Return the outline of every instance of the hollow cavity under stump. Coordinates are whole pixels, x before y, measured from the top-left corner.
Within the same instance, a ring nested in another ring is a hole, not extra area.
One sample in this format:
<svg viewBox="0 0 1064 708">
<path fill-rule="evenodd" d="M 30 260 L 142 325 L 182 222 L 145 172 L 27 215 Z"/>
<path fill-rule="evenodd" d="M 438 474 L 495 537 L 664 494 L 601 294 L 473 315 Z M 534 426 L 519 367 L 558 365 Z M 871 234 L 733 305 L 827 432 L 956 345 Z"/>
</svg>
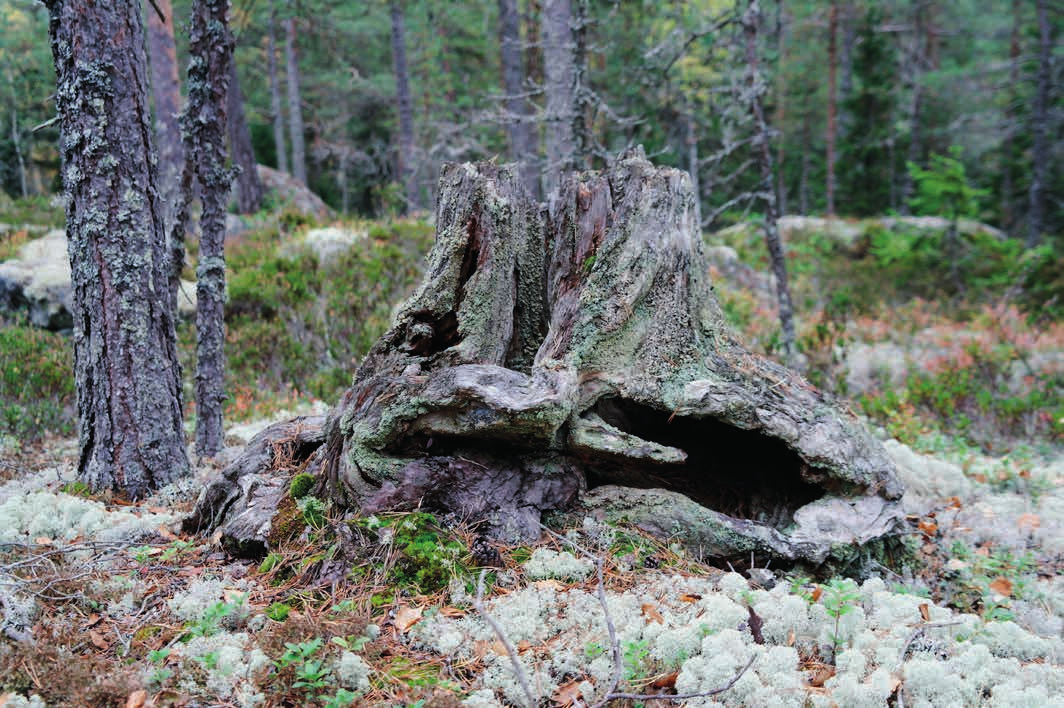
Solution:
<svg viewBox="0 0 1064 708">
<path fill-rule="evenodd" d="M 486 534 L 505 539 L 537 537 L 543 511 L 586 513 L 679 538 L 710 556 L 766 555 L 788 561 L 822 562 L 840 547 L 850 548 L 894 533 L 899 527 L 901 486 L 886 451 L 845 407 L 781 365 L 748 352 L 729 331 L 710 282 L 689 177 L 678 169 L 655 167 L 637 150 L 624 154 L 605 171 L 569 175 L 546 207 L 527 196 L 516 168 L 487 163 L 446 165 L 440 177 L 436 240 L 422 284 L 398 312 L 393 326 L 373 347 L 338 404 L 303 446 L 305 470 L 318 476 L 317 494 L 356 512 L 431 508 L 481 523 Z M 231 549 L 268 547 L 269 505 L 272 471 L 261 440 L 248 448 L 260 466 L 240 460 L 205 492 L 188 527 L 221 527 Z M 278 428 L 276 435 L 292 437 L 292 428 Z"/>
</svg>

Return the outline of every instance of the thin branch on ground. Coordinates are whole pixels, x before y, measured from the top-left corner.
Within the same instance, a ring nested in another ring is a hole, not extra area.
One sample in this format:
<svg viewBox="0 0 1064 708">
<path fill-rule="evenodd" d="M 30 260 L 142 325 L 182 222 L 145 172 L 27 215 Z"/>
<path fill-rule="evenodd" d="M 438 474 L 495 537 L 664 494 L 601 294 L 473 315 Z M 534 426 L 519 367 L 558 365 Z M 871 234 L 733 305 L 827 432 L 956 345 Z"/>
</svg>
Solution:
<svg viewBox="0 0 1064 708">
<path fill-rule="evenodd" d="M 487 569 L 483 569 L 480 574 L 477 587 L 477 594 L 473 602 L 474 608 L 491 628 L 505 648 L 511 662 L 514 673 L 526 697 L 529 708 L 534 708 L 537 704 L 529 685 L 528 679 L 520 662 L 517 651 L 501 627 L 487 611 L 483 604 L 484 584 Z"/>
</svg>

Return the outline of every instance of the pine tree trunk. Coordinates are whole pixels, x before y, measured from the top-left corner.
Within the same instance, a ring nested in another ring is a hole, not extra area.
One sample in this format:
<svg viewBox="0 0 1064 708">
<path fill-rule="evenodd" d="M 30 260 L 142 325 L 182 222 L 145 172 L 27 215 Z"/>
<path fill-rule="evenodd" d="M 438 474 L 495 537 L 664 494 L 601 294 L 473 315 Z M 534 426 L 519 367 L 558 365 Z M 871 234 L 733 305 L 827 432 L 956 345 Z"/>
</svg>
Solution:
<svg viewBox="0 0 1064 708">
<path fill-rule="evenodd" d="M 918 164 L 921 152 L 921 137 L 923 98 L 923 76 L 925 64 L 927 60 L 924 41 L 926 22 L 926 10 L 927 0 L 916 0 L 914 19 L 914 47 L 911 59 L 912 65 L 912 93 L 909 114 L 909 142 L 906 155 L 906 167 L 910 164 Z M 903 180 L 900 198 L 901 202 L 901 214 L 910 214 L 910 204 L 915 188 L 912 172 L 907 168 L 903 173 Z"/>
<path fill-rule="evenodd" d="M 522 177 L 526 188 L 533 197 L 539 195 L 539 177 L 537 167 L 537 150 L 526 92 L 527 92 L 520 37 L 520 20 L 516 0 L 499 0 L 499 29 L 502 73 L 505 95 L 505 104 L 511 161 L 522 163 Z"/>
<path fill-rule="evenodd" d="M 545 127 L 546 165 L 544 183 L 545 194 L 549 196 L 557 189 L 562 174 L 574 167 L 574 144 L 573 123 L 575 111 L 574 92 L 576 85 L 576 75 L 572 29 L 572 16 L 570 0 L 544 0 L 542 14 L 543 59 L 546 102 L 544 117 Z"/>
<path fill-rule="evenodd" d="M 23 155 L 21 133 L 17 108 L 19 104 L 15 91 L 15 84 L 9 67 L 6 72 L 7 81 L 11 90 L 11 141 L 15 152 L 20 191 L 20 196 L 24 197 L 28 196 L 25 162 Z"/>
<path fill-rule="evenodd" d="M 396 84 L 396 98 L 399 121 L 398 162 L 398 176 L 404 187 L 408 210 L 417 210 L 419 203 L 414 160 L 414 149 L 415 145 L 413 124 L 412 105 L 409 83 L 409 72 L 407 62 L 404 17 L 399 3 L 393 0 L 391 4 L 391 41 L 393 56 L 393 66 Z"/>
<path fill-rule="evenodd" d="M 826 162 L 827 166 L 826 183 L 827 215 L 832 217 L 835 213 L 835 189 L 836 183 L 835 172 L 837 126 L 837 50 L 838 8 L 836 0 L 831 0 L 828 23 L 828 83 L 826 145 Z"/>
<path fill-rule="evenodd" d="M 1015 220 L 1013 203 L 1015 190 L 1014 173 L 1014 164 L 1016 160 L 1015 140 L 1017 124 L 1016 107 L 1019 100 L 1018 93 L 1020 78 L 1020 67 L 1021 0 L 1013 0 L 1012 5 L 1013 24 L 1010 36 L 1009 53 L 1009 79 L 1008 100 L 1004 111 L 1005 125 L 1002 143 L 1003 168 L 1001 198 L 1002 228 L 1012 234 Z"/>
<path fill-rule="evenodd" d="M 573 169 L 588 169 L 591 165 L 590 160 L 594 152 L 594 139 L 591 130 L 592 95 L 588 85 L 587 70 L 587 29 L 589 21 L 588 0 L 575 0 L 575 11 L 572 18 L 571 29 L 573 49 L 573 86 L 571 90 L 573 95 L 573 125 L 572 132 L 574 139 Z"/>
<path fill-rule="evenodd" d="M 751 0 L 742 21 L 745 38 L 746 60 L 750 79 L 748 88 L 750 107 L 754 120 L 756 158 L 761 180 L 759 192 L 765 207 L 764 228 L 767 249 L 775 278 L 780 321 L 783 334 L 783 351 L 785 361 L 793 367 L 796 362 L 796 340 L 793 307 L 789 287 L 789 282 L 784 251 L 778 228 L 778 210 L 774 188 L 775 179 L 772 161 L 770 136 L 762 102 L 762 93 L 756 88 L 762 84 L 759 78 L 760 64 L 757 48 L 759 17 L 757 0 Z"/>
<path fill-rule="evenodd" d="M 785 135 L 786 99 L 786 86 L 784 80 L 784 75 L 786 39 L 784 0 L 777 0 L 777 11 L 776 32 L 777 54 L 776 107 L 775 127 L 777 132 L 776 181 L 776 194 L 778 205 L 778 210 L 781 215 L 787 213 L 787 200 L 785 160 L 786 139 Z"/>
<path fill-rule="evenodd" d="M 307 184 L 307 176 L 305 156 L 304 127 L 302 109 L 300 83 L 297 54 L 295 42 L 296 38 L 295 22 L 294 18 L 290 17 L 285 20 L 286 34 L 285 50 L 287 73 L 288 107 L 290 134 L 290 139 L 292 147 L 292 164 L 293 176 L 305 185 Z"/>
<path fill-rule="evenodd" d="M 1045 195 L 1049 162 L 1051 155 L 1048 145 L 1048 113 L 1052 51 L 1051 33 L 1046 0 L 1037 0 L 1037 10 L 1039 33 L 1039 54 L 1034 105 L 1031 118 L 1031 131 L 1033 135 L 1032 166 L 1032 177 L 1029 191 L 1028 232 L 1026 243 L 1029 249 L 1040 243 L 1045 226 Z"/>
<path fill-rule="evenodd" d="M 184 159 L 179 121 L 181 102 L 179 75 L 174 34 L 174 17 L 170 0 L 157 0 L 156 4 L 165 18 L 165 23 L 153 6 L 149 6 L 147 12 L 148 43 L 151 72 L 151 85 L 155 111 L 155 135 L 158 154 L 159 190 L 163 205 L 164 222 L 168 229 L 172 223 L 177 205 Z"/>
<path fill-rule="evenodd" d="M 258 173 L 251 137 L 244 110 L 244 98 L 240 85 L 235 61 L 230 61 L 229 80 L 229 87 L 227 99 L 228 109 L 228 132 L 233 164 L 239 168 L 236 176 L 237 208 L 240 214 L 253 214 L 261 208 L 263 198 L 264 188 Z"/>
<path fill-rule="evenodd" d="M 91 6 L 72 0 L 49 0 L 51 43 L 58 83 L 56 101 L 60 122 L 64 185 L 68 198 L 66 213 L 73 287 L 74 363 L 78 404 L 80 451 L 77 474 L 94 490 L 114 490 L 136 499 L 188 472 L 182 424 L 180 371 L 175 342 L 174 315 L 166 294 L 169 271 L 156 169 L 150 158 L 153 150 L 141 3 L 101 0 Z"/>
<path fill-rule="evenodd" d="M 202 206 L 197 279 L 197 303 L 196 326 L 197 336 L 195 388 L 196 412 L 196 453 L 206 457 L 214 457 L 223 447 L 222 411 L 225 379 L 224 334 L 225 271 L 224 248 L 226 212 L 232 173 L 227 167 L 226 140 L 233 42 L 227 23 L 228 0 L 193 0 L 190 28 L 190 62 L 188 76 L 188 108 L 183 122 L 186 154 L 194 156 Z"/>
<path fill-rule="evenodd" d="M 657 533 L 673 533 L 711 557 L 757 554 L 817 562 L 894 531 L 901 516 L 896 503 L 902 491 L 887 453 L 851 414 L 792 372 L 744 350 L 729 330 L 708 279 L 689 177 L 678 169 L 653 167 L 639 149 L 619 157 L 606 172 L 575 174 L 564 179 L 548 213 L 526 195 L 516 166 L 446 164 L 440 182 L 436 240 L 422 285 L 398 311 L 393 328 L 375 344 L 323 428 L 311 421 L 293 422 L 265 434 L 204 493 L 187 526 L 195 530 L 222 524 L 222 537 L 232 549 L 268 551 L 270 522 L 285 485 L 269 471 L 279 463 L 301 465 L 319 479 L 316 494 L 365 513 L 422 508 L 483 522 L 482 529 L 499 538 L 538 538 L 541 512 L 555 510 L 627 519 Z"/>
<path fill-rule="evenodd" d="M 284 125 L 280 84 L 278 76 L 275 40 L 275 10 L 272 0 L 269 6 L 267 45 L 268 56 L 267 60 L 271 99 L 271 117 L 278 170 L 285 173 L 289 171 L 288 167 L 287 150 L 284 135 Z"/>
</svg>

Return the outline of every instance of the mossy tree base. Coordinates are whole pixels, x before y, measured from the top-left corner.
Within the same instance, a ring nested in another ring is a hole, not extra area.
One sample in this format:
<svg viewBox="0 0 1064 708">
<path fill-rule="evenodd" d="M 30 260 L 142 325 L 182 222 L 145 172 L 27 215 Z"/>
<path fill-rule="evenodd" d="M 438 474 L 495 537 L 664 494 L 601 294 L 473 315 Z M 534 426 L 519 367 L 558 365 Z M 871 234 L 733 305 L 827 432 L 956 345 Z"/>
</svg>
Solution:
<svg viewBox="0 0 1064 708">
<path fill-rule="evenodd" d="M 724 557 L 758 551 L 792 560 L 823 561 L 838 544 L 862 543 L 894 532 L 901 517 L 896 502 L 903 492 L 889 457 L 852 414 L 792 372 L 745 350 L 728 330 L 707 274 L 689 177 L 679 170 L 651 166 L 640 150 L 623 155 L 609 170 L 569 176 L 546 210 L 526 195 L 516 168 L 483 163 L 445 166 L 441 178 L 436 241 L 421 288 L 399 309 L 393 328 L 376 343 L 324 427 L 324 440 L 306 467 L 319 478 L 318 492 L 346 508 L 369 512 L 423 508 L 454 512 L 499 538 L 535 538 L 542 511 L 574 509 L 582 496 L 589 510 L 665 533 L 712 541 L 712 555 Z M 661 496 L 637 490 L 668 490 L 677 503 L 661 504 Z"/>
</svg>

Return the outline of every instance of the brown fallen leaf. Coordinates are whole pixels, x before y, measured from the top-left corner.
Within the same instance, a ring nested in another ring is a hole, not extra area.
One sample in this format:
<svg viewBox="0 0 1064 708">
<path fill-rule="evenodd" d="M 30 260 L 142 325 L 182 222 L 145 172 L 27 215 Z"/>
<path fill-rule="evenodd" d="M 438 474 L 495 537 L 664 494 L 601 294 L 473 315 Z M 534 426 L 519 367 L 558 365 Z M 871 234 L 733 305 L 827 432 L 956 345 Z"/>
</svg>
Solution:
<svg viewBox="0 0 1064 708">
<path fill-rule="evenodd" d="M 752 607 L 748 606 L 748 616 L 749 614 L 748 624 L 751 634 L 756 644 L 763 645 L 765 642 L 762 632 L 763 622 L 762 618 L 756 613 Z"/>
<path fill-rule="evenodd" d="M 102 635 L 95 631 L 90 631 L 90 639 L 93 645 L 102 650 L 106 650 L 110 648 L 110 644 Z"/>
<path fill-rule="evenodd" d="M 42 545 L 53 545 L 53 540 L 49 537 L 42 537 L 44 536 L 35 538 L 35 543 Z"/>
<path fill-rule="evenodd" d="M 1013 590 L 1013 584 L 1009 579 L 1001 575 L 989 584 L 989 588 L 997 594 L 1007 597 L 1011 597 Z"/>
<path fill-rule="evenodd" d="M 676 671 L 656 678 L 650 685 L 651 688 L 659 690 L 674 689 L 680 671 Z"/>
<path fill-rule="evenodd" d="M 559 708 L 566 708 L 577 704 L 583 697 L 580 688 L 581 681 L 574 680 L 558 687 L 552 695 L 552 699 Z"/>
<path fill-rule="evenodd" d="M 930 621 L 930 616 L 929 603 L 921 603 L 918 607 L 923 621 L 928 622 Z"/>
<path fill-rule="evenodd" d="M 814 588 L 811 593 L 811 601 L 815 603 L 819 600 L 823 593 L 823 588 L 817 584 Z"/>
<path fill-rule="evenodd" d="M 648 621 L 653 621 L 663 625 L 665 622 L 664 618 L 652 603 L 644 603 L 641 607 L 641 613 Z"/>
<path fill-rule="evenodd" d="M 521 640 L 516 644 L 516 649 L 519 654 L 523 654 L 532 648 L 532 643 L 527 640 Z"/>
<path fill-rule="evenodd" d="M 398 608 L 395 615 L 394 623 L 399 632 L 405 634 L 409 629 L 420 621 L 422 617 L 422 611 L 418 608 L 403 605 Z"/>
<path fill-rule="evenodd" d="M 441 609 L 439 613 L 443 616 L 451 618 L 458 618 L 463 617 L 467 614 L 466 611 L 455 607 L 449 606 Z"/>
<path fill-rule="evenodd" d="M 1032 513 L 1024 513 L 1018 518 L 1017 523 L 1018 527 L 1022 529 L 1027 528 L 1031 530 L 1039 528 L 1041 523 L 1039 515 Z"/>
<path fill-rule="evenodd" d="M 699 601 L 702 599 L 702 595 L 694 593 L 689 593 L 681 596 L 680 599 L 683 602 L 690 603 L 694 603 Z"/>
<path fill-rule="evenodd" d="M 926 520 L 919 522 L 918 527 L 923 534 L 928 537 L 934 536 L 938 528 L 937 522 Z"/>
<path fill-rule="evenodd" d="M 958 496 L 953 496 L 948 499 L 949 503 L 947 507 L 949 509 L 959 510 L 963 508 L 962 502 Z"/>
<path fill-rule="evenodd" d="M 809 685 L 815 687 L 822 687 L 824 683 L 835 675 L 836 671 L 834 667 L 829 665 L 821 665 L 809 678 Z"/>
<path fill-rule="evenodd" d="M 147 701 L 147 692 L 144 690 L 135 690 L 128 697 L 124 708 L 144 708 Z"/>
</svg>

